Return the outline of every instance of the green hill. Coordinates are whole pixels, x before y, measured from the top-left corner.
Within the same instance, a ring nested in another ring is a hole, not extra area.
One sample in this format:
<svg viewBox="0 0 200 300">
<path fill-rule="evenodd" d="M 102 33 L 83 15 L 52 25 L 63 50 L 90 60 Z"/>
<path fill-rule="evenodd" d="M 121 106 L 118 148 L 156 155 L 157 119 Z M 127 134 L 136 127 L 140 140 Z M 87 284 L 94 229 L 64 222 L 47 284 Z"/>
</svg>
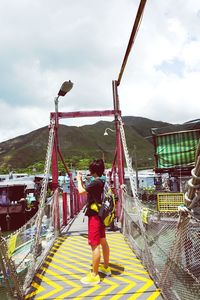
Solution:
<svg viewBox="0 0 200 300">
<path fill-rule="evenodd" d="M 115 134 L 108 130 L 109 136 L 104 136 L 104 132 L 106 128 L 114 129 L 114 122 L 101 121 L 91 125 L 79 126 L 81 127 L 61 125 L 59 127 L 59 143 L 61 151 L 67 163 L 75 166 L 82 159 L 91 159 L 99 157 L 103 157 L 107 163 L 111 162 L 114 156 L 115 146 Z M 0 143 L 0 172 L 6 172 L 11 169 L 22 169 L 34 166 L 45 160 L 48 138 L 48 126 Z M 154 149 L 150 139 L 144 137 L 151 136 L 151 128 L 159 128 L 169 125 L 169 123 L 155 121 L 145 118 L 128 116 L 123 118 L 125 133 L 130 156 L 134 156 L 136 153 L 138 165 L 140 168 L 152 166 Z"/>
</svg>

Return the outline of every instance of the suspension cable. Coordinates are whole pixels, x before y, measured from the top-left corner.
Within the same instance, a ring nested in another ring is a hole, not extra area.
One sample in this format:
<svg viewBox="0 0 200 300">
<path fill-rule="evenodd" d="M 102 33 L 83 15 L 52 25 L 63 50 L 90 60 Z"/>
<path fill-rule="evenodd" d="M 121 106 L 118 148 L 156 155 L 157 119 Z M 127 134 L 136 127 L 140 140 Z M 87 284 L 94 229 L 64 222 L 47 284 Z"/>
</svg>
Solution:
<svg viewBox="0 0 200 300">
<path fill-rule="evenodd" d="M 27 274 L 25 279 L 24 286 L 23 285 L 24 291 L 25 291 L 30 284 L 34 274 L 36 261 L 38 254 L 38 249 L 40 241 L 40 236 L 42 221 L 43 214 L 47 191 L 48 182 L 49 180 L 50 166 L 54 141 L 55 127 L 55 123 L 51 120 L 47 149 L 46 156 L 44 174 L 44 178 L 43 178 L 41 190 L 40 195 L 40 201 L 36 222 L 35 221 L 36 227 L 36 231 L 34 241 L 32 247 L 32 254 L 30 266 Z"/>
<path fill-rule="evenodd" d="M 125 133 L 122 120 L 120 116 L 118 116 L 118 120 L 120 125 L 120 131 L 123 148 L 127 166 L 128 172 L 129 175 L 131 188 L 133 196 L 134 202 L 136 206 L 137 210 L 138 220 L 140 227 L 141 231 L 141 235 L 142 235 L 144 239 L 145 249 L 145 259 L 144 263 L 148 266 L 153 266 L 153 263 L 151 253 L 148 246 L 147 240 L 146 233 L 141 217 L 141 211 L 139 205 L 139 199 L 137 191 L 137 188 L 134 181 L 134 172 L 132 166 L 131 160 L 129 155 L 128 148 L 127 146 Z"/>
<path fill-rule="evenodd" d="M 140 3 L 135 20 L 131 34 L 127 48 L 125 54 L 123 61 L 118 78 L 117 82 L 117 86 L 119 86 L 121 81 L 122 77 L 126 64 L 128 60 L 128 57 L 130 53 L 134 42 L 138 31 L 140 26 L 144 10 L 145 6 L 147 0 L 141 0 Z"/>
</svg>

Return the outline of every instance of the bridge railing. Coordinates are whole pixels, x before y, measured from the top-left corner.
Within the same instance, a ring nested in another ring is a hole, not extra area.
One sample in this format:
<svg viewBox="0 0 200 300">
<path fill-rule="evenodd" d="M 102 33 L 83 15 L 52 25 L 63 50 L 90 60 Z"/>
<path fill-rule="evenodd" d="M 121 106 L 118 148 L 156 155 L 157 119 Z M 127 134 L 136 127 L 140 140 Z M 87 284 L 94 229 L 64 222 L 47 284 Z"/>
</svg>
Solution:
<svg viewBox="0 0 200 300">
<path fill-rule="evenodd" d="M 191 205 L 187 208 L 186 206 L 182 209 L 182 214 L 178 214 L 178 211 L 172 213 L 172 210 L 180 204 L 180 199 L 174 199 L 167 208 L 162 213 L 144 206 L 137 193 L 137 189 L 135 185 L 134 176 L 131 160 L 129 156 L 122 120 L 119 117 L 120 126 L 120 130 L 126 163 L 129 175 L 131 189 L 133 197 L 131 197 L 126 193 L 126 189 L 123 189 L 122 205 L 123 209 L 123 233 L 138 256 L 142 261 L 152 278 L 160 289 L 166 300 L 185 300 L 192 299 L 196 300 L 200 299 L 200 220 L 195 218 L 191 213 L 191 209 L 199 211 L 200 195 L 199 191 L 200 187 L 200 142 L 199 144 L 196 159 L 196 166 L 192 173 L 193 179 L 187 183 L 191 186 L 191 191 L 186 195 Z M 183 194 L 181 202 L 183 206 Z M 195 192 L 197 188 L 199 192 Z"/>
<path fill-rule="evenodd" d="M 28 271 L 32 263 L 32 258 L 33 246 L 35 245 L 34 241 L 36 234 L 36 228 L 38 213 L 31 218 L 26 224 L 10 235 L 1 238 L 0 247 L 5 249 L 5 251 L 0 253 L 1 263 L 2 264 L 1 269 L 5 267 L 6 273 L 4 274 L 0 274 L 0 295 L 4 295 L 7 291 L 13 297 L 16 293 L 19 299 L 25 294 L 36 271 L 41 265 L 53 243 L 63 228 L 69 225 L 74 217 L 82 208 L 85 204 L 86 198 L 78 194 L 78 190 L 74 189 L 73 193 L 62 193 L 57 189 L 51 197 L 47 198 L 41 214 L 42 219 L 41 224 L 41 228 L 39 238 L 37 245 L 36 257 L 33 271 L 30 275 Z M 7 253 L 7 256 L 2 257 L 3 253 Z M 12 262 L 12 267 L 10 266 L 10 262 Z"/>
<path fill-rule="evenodd" d="M 174 213 L 160 213 L 155 210 L 148 208 L 140 201 L 135 205 L 135 199 L 124 193 L 123 206 L 124 213 L 123 226 L 123 232 L 130 245 L 134 250 L 137 256 L 142 260 L 148 271 L 161 291 L 165 299 L 179 299 L 184 300 L 191 299 L 200 300 L 200 221 L 191 216 L 187 218 L 178 227 L 179 216 L 178 212 Z M 145 229 L 145 234 L 141 234 L 142 230 L 139 221 L 140 217 L 142 221 Z M 146 262 L 146 256 L 150 254 L 150 261 Z M 146 243 L 148 246 L 148 253 L 146 253 Z M 139 206 L 139 215 L 138 213 Z"/>
</svg>

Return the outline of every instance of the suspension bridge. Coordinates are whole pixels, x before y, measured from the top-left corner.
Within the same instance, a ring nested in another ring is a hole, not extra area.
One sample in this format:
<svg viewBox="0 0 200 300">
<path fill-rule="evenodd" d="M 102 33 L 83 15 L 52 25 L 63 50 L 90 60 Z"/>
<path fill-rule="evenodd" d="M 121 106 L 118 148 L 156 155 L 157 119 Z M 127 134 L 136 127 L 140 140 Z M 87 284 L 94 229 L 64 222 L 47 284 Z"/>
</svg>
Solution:
<svg viewBox="0 0 200 300">
<path fill-rule="evenodd" d="M 83 222 L 83 208 L 86 202 L 86 196 L 79 194 L 72 177 L 66 165 L 64 165 L 70 176 L 70 190 L 68 194 L 59 190 L 57 161 L 59 154 L 64 163 L 59 147 L 57 131 L 58 127 L 58 113 L 52 113 L 51 118 L 45 168 L 45 174 L 42 184 L 39 209 L 36 215 L 21 228 L 6 238 L 0 237 L 0 262 L 2 273 L 0 290 L 8 293 L 8 299 L 85 299 L 89 298 L 96 299 L 184 299 L 199 299 L 200 293 L 199 241 L 200 237 L 199 230 L 200 221 L 191 215 L 185 206 L 183 212 L 171 215 L 167 213 L 161 215 L 158 211 L 148 210 L 148 223 L 144 223 L 144 205 L 138 197 L 131 162 L 128 151 L 123 123 L 118 109 L 111 112 L 115 114 L 116 129 L 120 144 L 116 142 L 116 158 L 119 151 L 124 154 L 129 175 L 132 197 L 128 195 L 123 182 L 123 169 L 120 170 L 120 163 L 123 168 L 123 161 L 114 159 L 113 167 L 109 173 L 115 184 L 115 189 L 119 197 L 116 214 L 120 231 L 115 232 L 109 231 L 107 235 L 111 250 L 110 265 L 112 273 L 110 277 L 102 277 L 99 285 L 90 287 L 81 285 L 80 278 L 91 268 L 91 261 L 89 248 L 87 244 L 87 221 Z M 196 190 L 199 186 L 200 176 L 200 157 L 199 150 L 196 159 L 196 166 L 193 170 L 190 182 L 190 188 L 187 193 L 187 202 L 193 195 L 197 197 Z M 54 191 L 53 195 L 47 199 L 47 190 L 51 163 L 52 161 L 52 179 Z M 104 113 L 95 111 L 90 113 L 95 115 Z M 88 112 L 82 112 L 81 115 L 88 115 Z"/>
<path fill-rule="evenodd" d="M 192 172 L 188 191 L 184 201 L 186 205 L 172 216 L 168 212 L 161 214 L 156 210 L 148 209 L 148 216 L 144 217 L 145 207 L 138 195 L 132 165 L 127 146 L 125 131 L 122 120 L 118 93 L 118 89 L 142 16 L 146 1 L 141 1 L 137 13 L 130 39 L 120 71 L 118 79 L 112 82 L 113 96 L 113 110 L 95 111 L 58 112 L 58 98 L 65 95 L 72 87 L 72 81 L 64 82 L 55 100 L 55 111 L 50 114 L 49 136 L 45 162 L 44 178 L 43 178 L 38 212 L 22 227 L 5 238 L 0 234 L 0 264 L 1 270 L 0 293 L 1 299 L 139 299 L 196 300 L 200 299 L 200 252 L 199 248 L 200 236 L 200 221 L 192 215 L 189 208 L 191 203 L 199 201 L 200 173 L 200 146 L 197 147 L 195 166 Z M 58 131 L 60 118 L 100 117 L 113 116 L 115 127 L 116 144 L 112 167 L 109 173 L 109 180 L 114 181 L 114 189 L 118 197 L 116 213 L 118 231 L 108 231 L 107 236 L 111 251 L 110 260 L 111 276 L 101 276 L 100 284 L 92 286 L 81 285 L 80 279 L 91 267 L 90 249 L 87 243 L 87 221 L 83 222 L 83 209 L 87 200 L 85 196 L 79 194 L 70 172 L 66 164 L 60 148 Z M 58 159 L 60 159 L 70 179 L 70 193 L 59 190 L 58 178 Z M 124 167 L 126 163 L 132 194 L 128 195 L 124 182 Z M 52 176 L 52 196 L 47 198 L 47 189 L 51 170 Z"/>
</svg>

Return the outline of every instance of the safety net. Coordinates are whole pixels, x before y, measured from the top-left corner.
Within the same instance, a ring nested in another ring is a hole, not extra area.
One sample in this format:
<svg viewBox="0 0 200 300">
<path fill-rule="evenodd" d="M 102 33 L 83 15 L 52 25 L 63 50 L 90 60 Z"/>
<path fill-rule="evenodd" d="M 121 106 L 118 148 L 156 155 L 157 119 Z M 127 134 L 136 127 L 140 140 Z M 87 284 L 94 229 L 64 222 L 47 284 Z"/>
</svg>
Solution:
<svg viewBox="0 0 200 300">
<path fill-rule="evenodd" d="M 52 244 L 56 237 L 55 224 L 56 223 L 54 211 L 55 207 L 55 198 L 52 196 L 45 204 L 42 215 L 41 226 L 39 236 L 39 240 L 37 245 L 35 245 L 34 241 L 38 224 L 37 219 L 39 214 L 36 214 L 23 226 L 11 234 L 4 238 L 2 238 L 0 243 L 1 247 L 1 267 L 4 268 L 8 278 L 5 278 L 5 274 L 0 274 L 0 294 L 4 295 L 5 293 L 4 289 L 10 287 L 10 289 L 15 289 L 13 280 L 18 279 L 18 285 L 19 287 L 23 285 L 32 259 L 33 247 L 36 246 L 37 247 L 37 251 L 36 255 L 37 261 L 34 266 L 37 267 L 43 259 L 46 253 Z M 62 205 L 61 201 L 58 202 L 59 211 L 61 212 L 62 210 L 60 206 Z M 60 221 L 62 222 L 62 214 L 59 214 Z M 5 280 L 10 280 L 9 286 Z"/>
<path fill-rule="evenodd" d="M 200 197 L 199 193 L 195 193 L 193 210 L 188 210 L 184 203 L 184 197 L 182 193 L 172 193 L 160 194 L 159 205 L 156 205 L 158 201 L 142 201 L 138 196 L 137 189 L 135 185 L 134 175 L 124 133 L 122 122 L 120 127 L 125 157 L 129 175 L 132 196 L 129 195 L 124 187 L 122 204 L 123 208 L 123 223 L 122 227 L 124 236 L 136 254 L 142 261 L 164 298 L 172 300 L 186 300 L 191 299 L 196 300 L 200 300 L 200 251 L 199 247 L 200 241 L 200 220 L 199 207 Z M 194 154 L 195 166 L 192 173 L 192 180 L 189 185 L 194 191 L 200 187 L 200 155 Z M 196 146 L 199 150 L 200 144 Z M 183 210 L 182 215 L 179 209 Z"/>
<path fill-rule="evenodd" d="M 200 252 L 199 248 L 200 238 L 200 221 L 191 216 L 187 217 L 180 225 L 178 212 L 171 213 L 167 212 L 161 213 L 154 208 L 150 208 L 140 202 L 136 203 L 137 200 L 127 195 L 124 195 L 124 217 L 123 232 L 130 245 L 138 256 L 143 262 L 157 285 L 160 289 L 165 299 L 182 300 L 192 299 L 196 300 L 200 299 Z M 141 219 L 145 229 L 142 235 Z M 140 209 L 138 215 L 138 204 Z"/>
</svg>

